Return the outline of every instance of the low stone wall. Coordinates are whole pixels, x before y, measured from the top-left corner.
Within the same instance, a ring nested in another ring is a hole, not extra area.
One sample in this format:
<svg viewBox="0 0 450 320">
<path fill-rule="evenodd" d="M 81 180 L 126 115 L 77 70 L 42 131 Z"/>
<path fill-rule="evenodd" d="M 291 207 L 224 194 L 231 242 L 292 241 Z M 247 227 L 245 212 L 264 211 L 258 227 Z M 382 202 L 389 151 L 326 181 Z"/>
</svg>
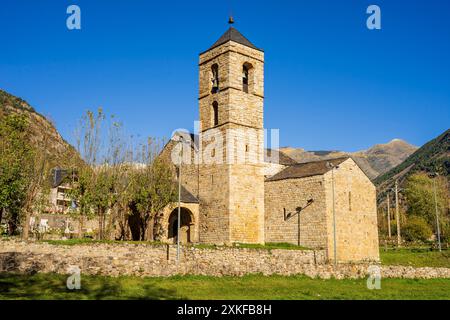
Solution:
<svg viewBox="0 0 450 320">
<path fill-rule="evenodd" d="M 239 276 L 260 273 L 266 275 L 303 275 L 325 279 L 333 277 L 340 279 L 345 278 L 363 278 L 367 276 L 368 265 L 339 265 L 336 270 L 332 265 L 326 264 L 325 251 L 279 250 L 232 248 L 203 249 L 188 247 L 182 248 L 180 264 L 176 265 L 176 247 L 167 245 L 97 244 L 69 246 L 52 245 L 44 243 L 31 243 L 12 241 L 0 241 L 0 272 L 37 273 L 35 272 L 67 274 L 70 266 L 78 266 L 83 274 L 94 275 L 117 276 L 123 275 L 144 276 L 200 275 L 217 276 Z M 381 276 L 387 278 L 450 278 L 450 268 L 417 268 L 393 266 L 381 267 Z"/>
</svg>

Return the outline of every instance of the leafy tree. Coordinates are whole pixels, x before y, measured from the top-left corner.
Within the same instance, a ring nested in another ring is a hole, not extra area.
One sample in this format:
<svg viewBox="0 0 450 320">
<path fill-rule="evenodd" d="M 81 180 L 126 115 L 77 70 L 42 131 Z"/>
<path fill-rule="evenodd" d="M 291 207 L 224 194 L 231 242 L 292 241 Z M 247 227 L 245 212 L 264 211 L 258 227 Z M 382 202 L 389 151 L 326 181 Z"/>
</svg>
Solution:
<svg viewBox="0 0 450 320">
<path fill-rule="evenodd" d="M 158 157 L 160 149 L 160 145 L 155 139 L 149 139 L 146 145 L 141 147 L 141 163 L 144 165 L 135 169 L 131 177 L 131 200 L 130 207 L 132 208 L 133 214 L 139 218 L 140 226 L 140 240 L 155 240 L 154 227 L 158 216 L 165 207 L 176 200 L 176 190 L 173 181 L 173 174 L 172 169 L 168 164 Z"/>
<path fill-rule="evenodd" d="M 436 186 L 436 195 L 438 211 L 441 226 L 448 224 L 449 218 L 449 204 L 448 200 L 450 197 L 447 179 L 446 177 L 438 177 L 433 179 L 423 172 L 410 176 L 406 184 L 405 192 L 409 216 L 415 216 L 423 218 L 430 226 L 433 226 L 434 231 L 437 232 L 436 223 L 436 210 L 435 203 L 434 186 Z"/>
<path fill-rule="evenodd" d="M 32 162 L 28 164 L 28 174 L 26 184 L 26 195 L 23 206 L 24 218 L 22 236 L 24 240 L 28 240 L 29 237 L 30 221 L 33 212 L 37 212 L 42 211 L 42 206 L 44 205 L 42 196 L 48 196 L 48 192 L 50 188 L 50 184 L 46 174 L 50 172 L 48 154 L 45 152 L 38 152 L 34 151 L 30 159 Z M 46 150 L 47 142 L 46 138 L 44 138 L 44 150 Z"/>
<path fill-rule="evenodd" d="M 106 220 L 106 216 L 114 206 L 117 198 L 116 189 L 115 168 L 104 165 L 93 169 L 94 172 L 92 176 L 91 188 L 89 190 L 90 204 L 96 212 L 99 224 L 99 239 L 105 239 Z"/>
<path fill-rule="evenodd" d="M 80 123 L 77 147 L 86 164 L 78 168 L 78 178 L 70 194 L 79 207 L 72 214 L 80 216 L 80 226 L 85 217 L 97 217 L 99 224 L 99 239 L 111 237 L 110 231 L 114 229 L 117 222 L 119 231 L 119 239 L 125 239 L 130 218 L 138 222 L 138 235 L 133 236 L 137 240 L 154 239 L 153 228 L 157 215 L 170 203 L 174 201 L 175 193 L 173 182 L 173 174 L 169 165 L 158 159 L 161 144 L 156 139 L 148 139 L 147 143 L 134 148 L 132 144 L 125 143 L 122 125 L 112 117 L 107 119 L 100 108 L 97 113 L 88 111 Z M 109 130 L 104 130 L 106 121 L 109 121 Z"/>
<path fill-rule="evenodd" d="M 406 224 L 403 228 L 403 237 L 408 241 L 425 241 L 429 240 L 432 234 L 432 230 L 430 226 L 427 222 L 423 217 L 415 216 L 411 216 L 408 220 Z"/>
<path fill-rule="evenodd" d="M 20 226 L 23 210 L 26 203 L 28 188 L 33 169 L 34 152 L 28 142 L 27 135 L 27 131 L 28 123 L 25 116 L 16 114 L 10 114 L 2 118 L 0 122 L 0 220 L 5 217 L 8 224 L 8 235 L 16 234 Z"/>
</svg>

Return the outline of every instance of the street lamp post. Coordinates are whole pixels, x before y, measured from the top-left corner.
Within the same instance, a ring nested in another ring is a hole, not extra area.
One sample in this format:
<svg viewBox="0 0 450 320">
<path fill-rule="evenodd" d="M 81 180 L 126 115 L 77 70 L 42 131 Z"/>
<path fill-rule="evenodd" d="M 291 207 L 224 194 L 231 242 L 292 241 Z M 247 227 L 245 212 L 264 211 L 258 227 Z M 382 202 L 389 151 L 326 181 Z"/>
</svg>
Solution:
<svg viewBox="0 0 450 320">
<path fill-rule="evenodd" d="M 439 215 L 437 199 L 436 182 L 437 176 L 438 178 L 438 173 L 434 173 L 433 176 L 433 185 L 434 193 L 435 211 L 436 216 L 437 234 L 439 251 L 441 252 L 442 250 L 441 244 L 440 229 Z"/>
<path fill-rule="evenodd" d="M 301 224 L 301 218 L 300 216 L 302 211 L 313 204 L 314 203 L 314 199 L 310 198 L 312 199 L 309 199 L 304 207 L 297 207 L 296 210 L 295 214 L 291 213 L 287 213 L 287 212 L 286 208 L 282 209 L 284 210 L 284 221 L 288 221 L 289 220 L 296 214 L 297 214 L 297 228 L 298 246 L 301 246 L 301 234 L 300 230 Z"/>
<path fill-rule="evenodd" d="M 337 241 L 336 226 L 336 222 L 335 201 L 335 187 L 334 170 L 339 168 L 340 167 L 332 164 L 333 163 L 328 162 L 328 167 L 330 167 L 332 172 L 332 201 L 333 221 L 333 230 L 334 258 L 334 262 L 335 268 L 337 265 Z"/>
<path fill-rule="evenodd" d="M 178 207 L 177 228 L 177 264 L 179 263 L 180 259 L 180 236 L 181 216 L 181 178 L 182 170 L 183 152 L 183 148 L 184 138 L 181 136 L 179 136 L 179 141 L 181 146 L 180 159 L 178 169 Z"/>
<path fill-rule="evenodd" d="M 395 195 L 396 209 L 396 213 L 397 237 L 397 247 L 400 247 L 401 245 L 401 232 L 400 221 L 399 204 L 398 191 L 399 193 L 398 184 L 398 180 L 396 180 L 395 183 Z"/>
<path fill-rule="evenodd" d="M 391 223 L 390 206 L 390 191 L 388 191 L 387 194 L 387 215 L 388 235 L 389 241 L 391 238 Z"/>
</svg>

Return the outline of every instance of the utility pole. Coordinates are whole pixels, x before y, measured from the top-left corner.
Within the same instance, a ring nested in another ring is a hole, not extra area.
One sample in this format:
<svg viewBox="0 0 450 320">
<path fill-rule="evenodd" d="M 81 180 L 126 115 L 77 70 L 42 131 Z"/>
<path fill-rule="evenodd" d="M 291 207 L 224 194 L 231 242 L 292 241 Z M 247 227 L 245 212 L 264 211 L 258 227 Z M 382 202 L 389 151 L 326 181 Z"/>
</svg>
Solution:
<svg viewBox="0 0 450 320">
<path fill-rule="evenodd" d="M 333 229 L 334 249 L 334 262 L 335 268 L 337 265 L 337 242 L 336 225 L 336 221 L 335 200 L 335 187 L 334 170 L 339 168 L 340 167 L 335 165 L 328 161 L 327 166 L 332 169 L 331 170 L 332 176 L 332 202 L 333 222 Z"/>
<path fill-rule="evenodd" d="M 181 152 L 179 164 L 178 177 L 178 207 L 177 228 L 177 264 L 179 264 L 180 258 L 180 235 L 181 215 L 181 175 L 182 171 L 183 153 L 184 146 L 183 143 L 184 138 L 181 136 L 179 137 L 179 141 L 181 145 Z"/>
<path fill-rule="evenodd" d="M 437 200 L 436 181 L 438 175 L 436 172 L 435 175 L 433 179 L 434 197 L 435 205 L 436 220 L 437 230 L 437 235 L 438 241 L 439 251 L 442 252 L 441 242 L 440 231 L 439 214 Z"/>
<path fill-rule="evenodd" d="M 401 236 L 400 219 L 399 208 L 398 189 L 398 180 L 395 180 L 395 193 L 396 209 L 397 235 L 397 246 L 400 247 L 401 245 Z"/>
<path fill-rule="evenodd" d="M 387 218 L 388 232 L 388 236 L 390 240 L 391 236 L 391 224 L 390 207 L 390 191 L 388 191 L 387 196 Z"/>
</svg>

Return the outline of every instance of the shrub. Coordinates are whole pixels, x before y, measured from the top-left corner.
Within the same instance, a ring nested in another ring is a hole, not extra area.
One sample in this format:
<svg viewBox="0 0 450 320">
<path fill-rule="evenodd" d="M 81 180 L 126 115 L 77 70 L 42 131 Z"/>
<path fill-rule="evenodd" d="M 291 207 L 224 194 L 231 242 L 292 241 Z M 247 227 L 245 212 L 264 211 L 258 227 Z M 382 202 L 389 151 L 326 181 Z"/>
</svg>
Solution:
<svg viewBox="0 0 450 320">
<path fill-rule="evenodd" d="M 0 224 L 0 235 L 6 235 L 8 230 L 8 226 L 5 224 Z"/>
<path fill-rule="evenodd" d="M 433 233 L 432 229 L 424 218 L 415 216 L 411 216 L 408 220 L 402 231 L 402 235 L 406 241 L 425 241 L 429 240 Z"/>
<path fill-rule="evenodd" d="M 441 222 L 441 226 L 440 224 L 441 230 L 441 239 L 442 243 L 446 243 L 449 244 L 450 242 L 450 223 L 448 222 Z"/>
</svg>

